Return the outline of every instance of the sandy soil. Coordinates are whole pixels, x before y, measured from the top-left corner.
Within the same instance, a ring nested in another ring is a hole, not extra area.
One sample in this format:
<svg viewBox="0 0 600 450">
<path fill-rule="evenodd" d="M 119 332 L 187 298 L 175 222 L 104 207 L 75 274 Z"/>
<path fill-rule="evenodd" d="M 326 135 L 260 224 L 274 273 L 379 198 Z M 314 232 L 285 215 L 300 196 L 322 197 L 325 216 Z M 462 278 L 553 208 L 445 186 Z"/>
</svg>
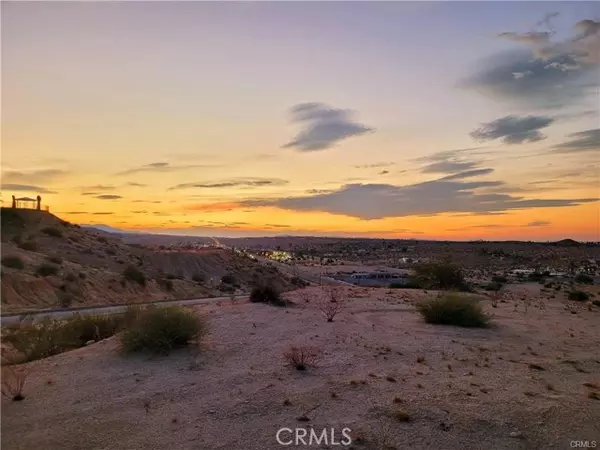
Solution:
<svg viewBox="0 0 600 450">
<path fill-rule="evenodd" d="M 485 301 L 495 325 L 488 329 L 465 329 L 424 324 L 412 305 L 422 291 L 381 290 L 350 288 L 346 308 L 331 324 L 323 319 L 314 299 L 307 302 L 302 291 L 288 294 L 298 302 L 296 307 L 282 308 L 246 303 L 201 306 L 196 309 L 210 319 L 211 331 L 202 345 L 161 358 L 120 356 L 116 338 L 31 364 L 24 402 L 2 401 L 2 449 L 111 449 L 209 449 L 258 450 L 284 448 L 274 439 L 279 428 L 336 428 L 350 428 L 355 439 L 351 448 L 384 448 L 384 444 L 400 449 L 569 449 L 571 440 L 600 440 L 600 401 L 587 397 L 592 390 L 583 383 L 600 383 L 600 307 L 589 311 L 582 304 L 566 312 L 563 297 L 547 300 L 543 309 L 535 305 L 515 312 L 512 299 L 498 304 L 496 309 Z M 303 373 L 286 366 L 282 354 L 292 345 L 309 345 L 321 350 L 318 366 Z M 400 408 L 410 415 L 410 422 L 398 422 L 387 415 Z M 315 445 L 311 448 L 341 448 L 337 446 Z M 297 421 L 305 413 L 310 421 Z M 544 370 L 529 367 L 532 362 Z"/>
</svg>

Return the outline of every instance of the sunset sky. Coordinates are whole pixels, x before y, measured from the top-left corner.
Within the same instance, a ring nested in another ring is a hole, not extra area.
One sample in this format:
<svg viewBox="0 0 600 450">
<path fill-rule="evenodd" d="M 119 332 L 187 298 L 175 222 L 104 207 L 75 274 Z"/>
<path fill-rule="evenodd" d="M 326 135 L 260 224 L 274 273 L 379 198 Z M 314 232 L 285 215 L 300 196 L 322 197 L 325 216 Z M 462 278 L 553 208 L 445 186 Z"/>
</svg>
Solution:
<svg viewBox="0 0 600 450">
<path fill-rule="evenodd" d="M 600 241 L 600 8 L 596 2 L 174 2 L 2 2 L 2 204 L 9 207 L 11 195 L 35 197 L 39 193 L 53 214 L 77 224 L 104 224 L 125 230 L 211 236 L 286 235 L 325 235 L 432 239 L 504 239 L 552 240 L 565 238 Z"/>
</svg>

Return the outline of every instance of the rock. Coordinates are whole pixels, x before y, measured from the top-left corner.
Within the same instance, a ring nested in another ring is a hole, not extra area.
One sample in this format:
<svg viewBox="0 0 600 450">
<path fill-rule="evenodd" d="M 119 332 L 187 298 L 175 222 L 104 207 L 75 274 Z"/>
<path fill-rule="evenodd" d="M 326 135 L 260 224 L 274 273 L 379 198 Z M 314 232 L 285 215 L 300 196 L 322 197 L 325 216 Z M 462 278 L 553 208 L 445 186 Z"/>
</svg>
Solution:
<svg viewBox="0 0 600 450">
<path fill-rule="evenodd" d="M 86 346 L 89 345 L 93 344 L 97 341 L 92 340 L 88 340 L 85 344 Z"/>
<path fill-rule="evenodd" d="M 521 432 L 518 430 L 517 430 L 510 433 L 510 437 L 515 438 L 522 438 L 523 436 L 522 432 Z"/>
</svg>

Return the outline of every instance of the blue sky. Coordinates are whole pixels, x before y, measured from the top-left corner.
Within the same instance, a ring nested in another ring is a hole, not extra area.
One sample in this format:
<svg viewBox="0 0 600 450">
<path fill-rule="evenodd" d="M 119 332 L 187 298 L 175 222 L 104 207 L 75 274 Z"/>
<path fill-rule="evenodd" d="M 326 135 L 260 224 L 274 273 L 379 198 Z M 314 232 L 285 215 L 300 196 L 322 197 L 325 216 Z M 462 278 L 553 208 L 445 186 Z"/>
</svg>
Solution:
<svg viewBox="0 0 600 450">
<path fill-rule="evenodd" d="M 575 235 L 589 239 L 597 238 L 598 156 L 598 46 L 600 11 L 595 2 L 533 2 L 78 2 L 6 2 L 2 3 L 3 123 L 3 199 L 11 192 L 44 192 L 55 210 L 74 220 L 100 220 L 114 226 L 195 233 L 274 233 L 264 217 L 278 217 L 289 233 L 362 233 L 400 237 L 426 232 L 431 237 L 461 237 L 460 226 L 470 238 L 477 232 L 522 237 Z M 486 170 L 441 183 L 456 196 L 439 198 L 437 187 L 451 167 Z M 432 205 L 425 212 L 406 200 L 407 192 L 415 192 Z M 568 209 L 585 215 L 586 227 L 561 218 Z M 566 152 L 552 151 L 580 132 L 588 133 Z M 133 203 L 155 202 L 152 211 L 133 213 Z M 532 46 L 531 33 L 554 32 Z M 444 163 L 445 172 L 432 172 L 431 163 Z M 541 215 L 544 227 L 525 227 Z M 504 228 L 489 213 L 503 214 Z M 571 40 L 584 30 L 588 34 L 582 42 Z M 475 178 L 484 185 L 455 182 Z M 538 57 L 536 52 L 551 49 L 551 56 Z M 467 153 L 446 152 L 480 147 Z"/>
</svg>

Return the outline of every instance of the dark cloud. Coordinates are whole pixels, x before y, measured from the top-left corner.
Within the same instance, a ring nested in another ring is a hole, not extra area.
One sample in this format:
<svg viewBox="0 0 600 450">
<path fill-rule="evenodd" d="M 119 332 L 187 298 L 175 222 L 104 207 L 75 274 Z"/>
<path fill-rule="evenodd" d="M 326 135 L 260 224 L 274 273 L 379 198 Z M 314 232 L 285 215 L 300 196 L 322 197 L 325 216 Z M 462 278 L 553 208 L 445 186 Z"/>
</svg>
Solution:
<svg viewBox="0 0 600 450">
<path fill-rule="evenodd" d="M 126 185 L 132 187 L 145 187 L 148 185 L 146 184 L 135 182 L 127 182 Z"/>
<path fill-rule="evenodd" d="M 379 175 L 384 175 L 389 174 L 389 171 L 388 170 L 384 170 L 380 172 L 379 171 Z"/>
<path fill-rule="evenodd" d="M 320 103 L 302 103 L 291 108 L 292 121 L 303 125 L 303 129 L 299 132 L 293 140 L 283 146 L 283 148 L 294 148 L 300 151 L 315 151 L 324 150 L 330 148 L 342 140 L 374 131 L 374 129 L 352 121 L 352 111 L 332 108 L 327 105 Z"/>
<path fill-rule="evenodd" d="M 460 82 L 460 86 L 473 89 L 489 96 L 494 100 L 507 101 L 526 108 L 554 108 L 577 103 L 594 90 L 598 83 L 597 72 L 600 61 L 600 22 L 588 19 L 578 22 L 574 27 L 577 34 L 559 42 L 552 42 L 551 38 L 556 34 L 549 21 L 557 14 L 553 13 L 544 17 L 535 27 L 546 27 L 546 30 L 534 30 L 526 33 L 512 32 L 501 33 L 499 37 L 510 40 L 527 48 L 496 55 L 481 63 L 475 74 Z"/>
<path fill-rule="evenodd" d="M 123 198 L 123 197 L 119 195 L 103 194 L 102 195 L 98 195 L 95 197 L 96 199 L 107 200 L 114 200 Z"/>
<path fill-rule="evenodd" d="M 98 192 L 84 192 L 80 194 L 84 196 L 98 195 L 100 193 Z"/>
<path fill-rule="evenodd" d="M 57 169 L 45 169 L 43 170 L 20 171 L 8 170 L 2 172 L 2 180 L 7 183 L 13 184 L 34 185 L 40 183 L 47 183 L 66 176 L 69 172 Z"/>
<path fill-rule="evenodd" d="M 134 214 L 148 214 L 148 211 L 146 210 L 136 210 L 131 212 Z"/>
<path fill-rule="evenodd" d="M 445 213 L 479 213 L 549 207 L 564 207 L 597 201 L 597 198 L 557 199 L 530 199 L 494 192 L 492 188 L 503 185 L 502 181 L 468 181 L 439 179 L 437 180 L 405 186 L 397 186 L 386 184 L 348 184 L 333 192 L 311 196 L 282 198 L 271 200 L 251 200 L 243 203 L 247 206 L 273 206 L 288 210 L 329 212 L 368 220 L 392 217 L 435 215 Z M 480 191 L 487 188 L 485 192 Z"/>
<path fill-rule="evenodd" d="M 171 190 L 196 188 L 206 189 L 223 188 L 236 187 L 253 188 L 269 186 L 282 186 L 289 183 L 287 180 L 263 178 L 237 178 L 233 179 L 207 183 L 185 183 L 174 186 L 168 189 Z"/>
<path fill-rule="evenodd" d="M 115 213 L 113 212 L 95 212 L 91 214 L 95 215 L 112 215 Z"/>
<path fill-rule="evenodd" d="M 546 60 L 532 57 L 531 51 L 521 51 L 517 50 L 498 55 L 482 63 L 480 67 L 475 74 L 459 83 L 460 87 L 471 89 L 490 97 L 493 101 L 505 101 L 524 108 L 556 108 L 580 102 L 591 90 L 588 82 L 594 83 L 594 69 L 588 65 L 580 65 L 572 54 L 564 53 L 553 56 Z"/>
<path fill-rule="evenodd" d="M 68 212 L 62 212 L 58 214 L 76 215 L 85 214 L 89 214 L 88 212 L 80 211 L 72 211 Z"/>
<path fill-rule="evenodd" d="M 133 200 L 132 203 L 146 203 L 159 204 L 163 202 L 158 200 L 151 201 L 153 200 Z"/>
<path fill-rule="evenodd" d="M 4 191 L 11 191 L 22 192 L 20 191 L 29 192 L 35 192 L 39 194 L 55 194 L 58 192 L 47 189 L 48 188 L 33 185 L 8 183 L 1 185 L 0 189 Z"/>
<path fill-rule="evenodd" d="M 547 127 L 555 120 L 549 117 L 535 116 L 530 116 L 525 117 L 509 116 L 503 117 L 488 123 L 485 123 L 479 128 L 470 133 L 471 137 L 481 142 L 492 141 L 500 138 L 505 144 L 521 144 L 527 142 L 534 142 L 542 140 L 546 138 L 539 130 Z"/>
<path fill-rule="evenodd" d="M 118 173 L 116 175 L 120 176 L 136 174 L 143 173 L 168 173 L 187 170 L 193 169 L 208 168 L 212 168 L 221 167 L 218 165 L 172 165 L 167 162 L 156 162 L 141 166 L 141 167 L 129 169 Z"/>
<path fill-rule="evenodd" d="M 308 194 L 320 194 L 334 192 L 334 190 L 328 189 L 310 189 L 306 190 L 307 195 Z"/>
<path fill-rule="evenodd" d="M 570 153 L 593 152 L 600 152 L 600 128 L 596 129 L 592 129 L 570 134 L 569 137 L 572 139 L 555 146 L 551 151 L 553 153 Z"/>
</svg>

